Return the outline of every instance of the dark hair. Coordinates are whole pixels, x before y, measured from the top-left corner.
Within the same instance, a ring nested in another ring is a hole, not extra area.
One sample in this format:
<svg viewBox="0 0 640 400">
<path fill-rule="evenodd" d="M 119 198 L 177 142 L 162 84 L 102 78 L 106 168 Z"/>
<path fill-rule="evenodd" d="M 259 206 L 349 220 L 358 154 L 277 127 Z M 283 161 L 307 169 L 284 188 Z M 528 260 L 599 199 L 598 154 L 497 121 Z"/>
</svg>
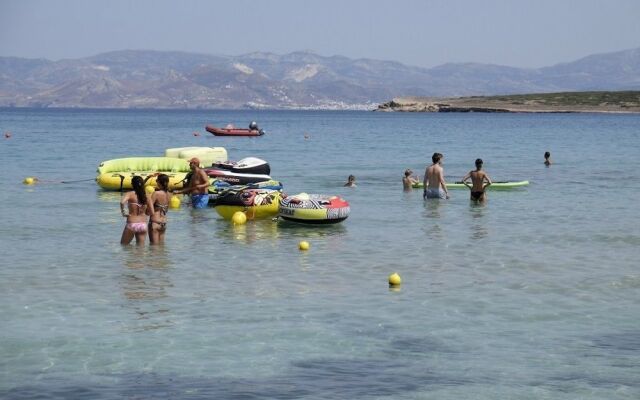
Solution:
<svg viewBox="0 0 640 400">
<path fill-rule="evenodd" d="M 349 175 L 348 178 L 349 181 L 354 180 L 355 180 L 355 176 L 353 175 Z"/>
<path fill-rule="evenodd" d="M 165 174 L 159 174 L 156 181 L 159 186 L 160 190 L 167 191 L 168 191 L 169 179 L 169 177 Z"/>
<path fill-rule="evenodd" d="M 432 161 L 434 164 L 438 163 L 443 156 L 441 153 L 437 153 L 437 152 L 432 155 Z"/>
<path fill-rule="evenodd" d="M 142 177 L 138 176 L 134 176 L 132 179 L 132 186 L 138 198 L 138 202 L 141 204 L 146 204 L 146 193 L 144 187 L 144 181 Z"/>
<path fill-rule="evenodd" d="M 412 172 L 410 169 L 406 169 L 408 170 L 405 170 L 404 174 L 405 176 L 409 176 Z"/>
<path fill-rule="evenodd" d="M 550 151 L 549 153 L 548 151 L 544 153 L 544 157 L 547 158 L 551 157 L 550 156 Z"/>
<path fill-rule="evenodd" d="M 483 160 L 479 158 L 475 160 L 475 164 L 477 168 L 480 168 L 483 164 Z"/>
</svg>

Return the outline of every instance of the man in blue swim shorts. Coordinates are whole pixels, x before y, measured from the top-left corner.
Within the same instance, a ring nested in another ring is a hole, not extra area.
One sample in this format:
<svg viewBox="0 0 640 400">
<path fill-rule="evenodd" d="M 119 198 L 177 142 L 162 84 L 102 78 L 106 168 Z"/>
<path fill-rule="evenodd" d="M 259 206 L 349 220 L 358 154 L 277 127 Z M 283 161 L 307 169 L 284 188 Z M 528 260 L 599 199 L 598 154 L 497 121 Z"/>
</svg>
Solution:
<svg viewBox="0 0 640 400">
<path fill-rule="evenodd" d="M 424 186 L 423 199 L 448 199 L 449 196 L 444 178 L 444 172 L 442 166 L 441 167 L 443 156 L 441 153 L 434 153 L 432 156 L 432 165 L 426 168 L 424 178 Z"/>
<path fill-rule="evenodd" d="M 195 157 L 189 160 L 189 163 L 192 173 L 185 188 L 180 190 L 174 191 L 174 193 L 181 194 L 191 194 L 191 202 L 193 207 L 199 209 L 208 207 L 209 197 L 208 191 L 209 183 L 209 178 L 205 171 L 200 166 L 200 160 Z"/>
</svg>

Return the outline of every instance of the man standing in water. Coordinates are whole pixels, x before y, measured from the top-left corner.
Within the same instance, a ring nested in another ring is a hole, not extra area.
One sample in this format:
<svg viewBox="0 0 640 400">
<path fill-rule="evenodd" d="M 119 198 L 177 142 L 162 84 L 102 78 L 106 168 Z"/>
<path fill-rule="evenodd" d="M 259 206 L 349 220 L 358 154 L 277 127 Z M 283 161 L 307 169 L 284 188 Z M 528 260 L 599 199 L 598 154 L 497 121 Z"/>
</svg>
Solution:
<svg viewBox="0 0 640 400">
<path fill-rule="evenodd" d="M 188 181 L 186 188 L 173 192 L 177 194 L 190 194 L 193 207 L 198 209 L 207 207 L 209 199 L 208 191 L 209 183 L 209 178 L 205 171 L 200 168 L 200 160 L 195 157 L 189 160 L 189 165 L 192 171 L 192 173 Z"/>
<path fill-rule="evenodd" d="M 449 199 L 450 197 L 447 190 L 444 178 L 444 172 L 441 165 L 443 157 L 442 153 L 434 153 L 432 156 L 432 160 L 433 164 L 426 168 L 423 182 L 424 184 L 423 199 Z"/>
<path fill-rule="evenodd" d="M 471 171 L 465 175 L 462 179 L 463 184 L 470 189 L 470 200 L 482 203 L 482 202 L 486 201 L 486 197 L 485 190 L 488 186 L 492 184 L 491 180 L 484 170 L 482 172 L 483 160 L 479 158 L 475 160 L 476 171 Z M 472 186 L 470 186 L 467 181 L 471 178 Z"/>
</svg>

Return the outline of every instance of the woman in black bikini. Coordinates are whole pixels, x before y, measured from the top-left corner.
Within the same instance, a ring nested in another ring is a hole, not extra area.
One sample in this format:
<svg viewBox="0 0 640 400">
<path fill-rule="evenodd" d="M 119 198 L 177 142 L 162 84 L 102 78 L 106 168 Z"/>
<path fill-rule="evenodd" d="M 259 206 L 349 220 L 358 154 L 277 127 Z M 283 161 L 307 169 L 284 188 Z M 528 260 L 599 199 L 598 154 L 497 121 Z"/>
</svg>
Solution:
<svg viewBox="0 0 640 400">
<path fill-rule="evenodd" d="M 168 188 L 169 182 L 169 177 L 164 174 L 159 174 L 156 181 L 158 187 L 156 191 L 147 199 L 150 216 L 148 226 L 149 239 L 151 244 L 160 244 L 164 243 L 164 236 L 166 231 L 167 219 L 166 215 L 168 210 L 169 200 Z"/>
<path fill-rule="evenodd" d="M 476 171 L 471 171 L 463 177 L 462 181 L 470 190 L 470 200 L 478 202 L 482 202 L 486 201 L 486 196 L 485 191 L 488 186 L 492 184 L 491 180 L 487 174 L 482 170 L 483 164 L 483 160 L 478 158 L 475 162 L 476 167 Z M 467 182 L 471 178 L 472 186 Z"/>
</svg>

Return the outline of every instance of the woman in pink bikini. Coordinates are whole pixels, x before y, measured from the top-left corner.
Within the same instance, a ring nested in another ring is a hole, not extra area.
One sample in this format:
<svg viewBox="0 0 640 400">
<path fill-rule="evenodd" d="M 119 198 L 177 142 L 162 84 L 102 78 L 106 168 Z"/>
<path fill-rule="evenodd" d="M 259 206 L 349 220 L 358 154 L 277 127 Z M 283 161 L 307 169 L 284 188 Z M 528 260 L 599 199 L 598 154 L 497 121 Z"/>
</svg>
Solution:
<svg viewBox="0 0 640 400">
<path fill-rule="evenodd" d="M 129 244 L 135 236 L 137 245 L 144 244 L 147 231 L 147 197 L 144 188 L 144 183 L 143 178 L 139 176 L 134 176 L 132 180 L 133 191 L 125 193 L 120 203 L 121 215 L 127 218 L 121 239 L 121 244 Z M 127 205 L 127 209 L 125 211 L 125 205 Z"/>
</svg>

